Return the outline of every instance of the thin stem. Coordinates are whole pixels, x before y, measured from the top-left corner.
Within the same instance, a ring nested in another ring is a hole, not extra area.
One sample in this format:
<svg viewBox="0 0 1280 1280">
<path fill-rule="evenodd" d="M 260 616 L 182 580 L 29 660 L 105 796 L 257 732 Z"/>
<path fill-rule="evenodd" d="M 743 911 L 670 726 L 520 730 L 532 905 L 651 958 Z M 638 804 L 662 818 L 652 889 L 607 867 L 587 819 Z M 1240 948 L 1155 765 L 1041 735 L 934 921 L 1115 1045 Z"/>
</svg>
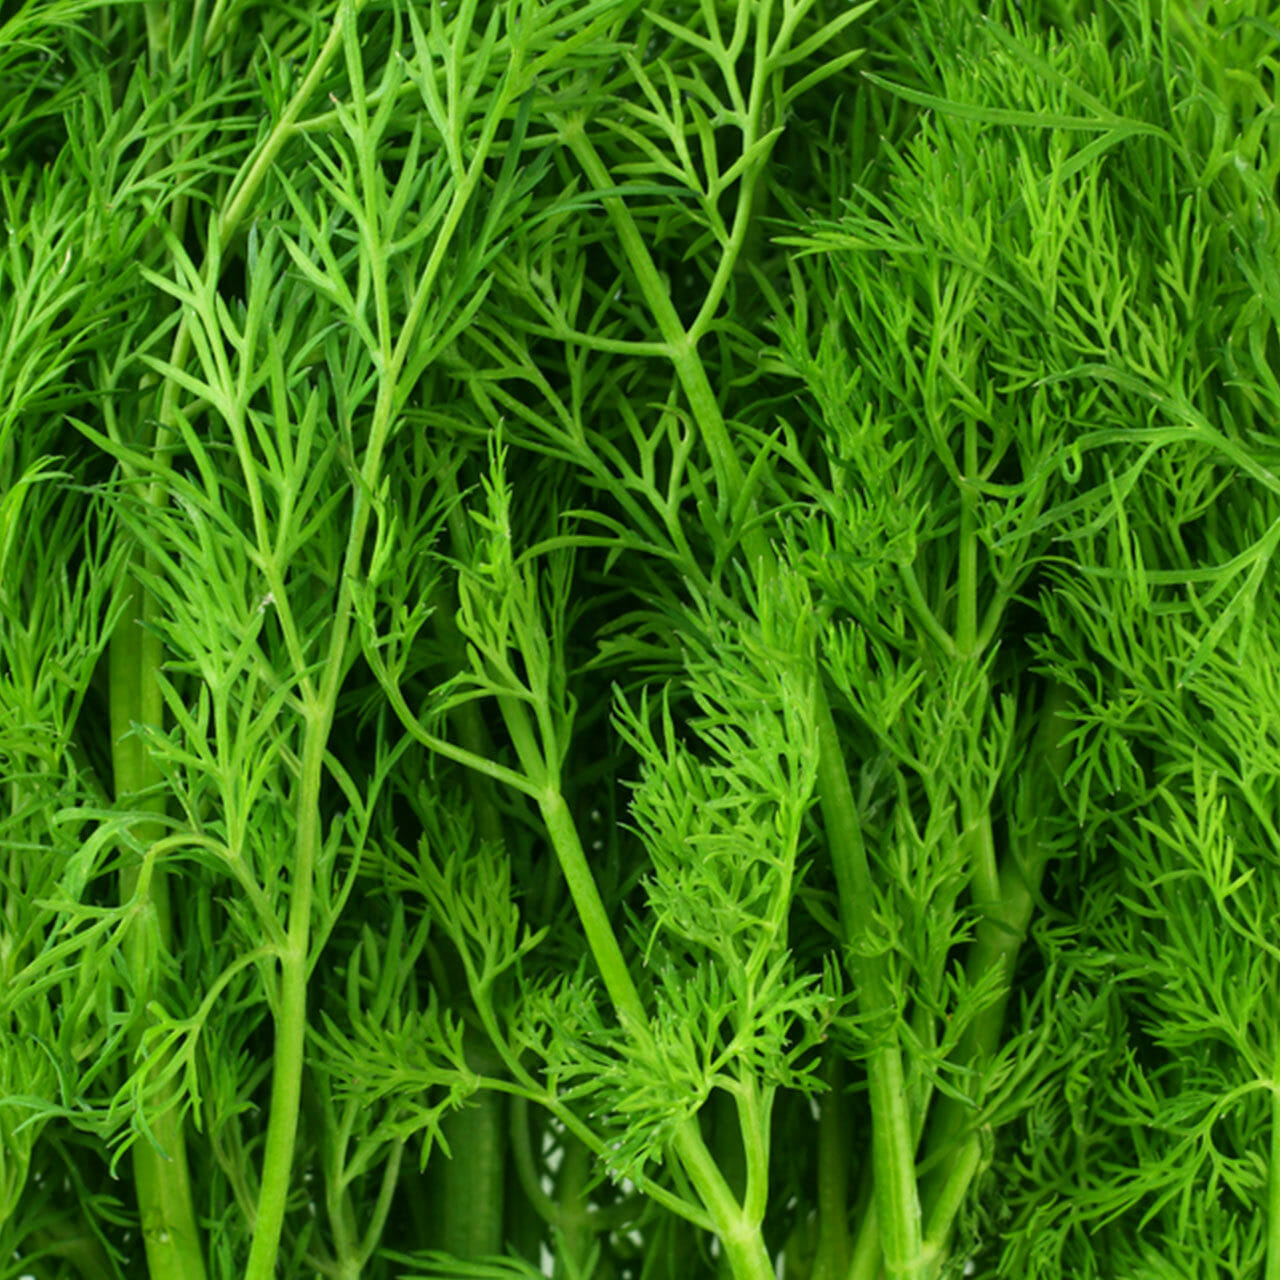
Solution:
<svg viewBox="0 0 1280 1280">
<path fill-rule="evenodd" d="M 739 491 L 744 477 L 703 364 L 697 354 L 697 342 L 684 327 L 640 231 L 622 197 L 606 194 L 602 198 L 643 296 L 652 313 L 708 449 L 721 498 Z M 562 125 L 562 131 L 571 150 L 598 191 L 607 192 L 614 186 L 613 178 L 579 122 Z M 762 539 L 758 550 L 768 550 Z"/>
<path fill-rule="evenodd" d="M 378 1249 L 391 1208 L 400 1184 L 400 1171 L 403 1158 L 404 1144 L 398 1141 L 393 1148 L 384 1167 L 379 1193 L 373 1212 L 369 1215 L 360 1248 L 360 1268 L 365 1267 Z"/>
<path fill-rule="evenodd" d="M 654 1052 L 646 1012 L 599 894 L 568 806 L 558 790 L 549 789 L 539 801 L 540 809 L 585 934 L 622 1028 L 643 1051 Z M 673 1148 L 707 1211 L 734 1270 L 735 1280 L 771 1280 L 774 1274 L 764 1242 L 760 1221 L 747 1215 L 736 1200 L 706 1146 L 696 1119 L 690 1118 L 676 1131 Z"/>
<path fill-rule="evenodd" d="M 540 811 L 594 959 L 614 1008 L 624 1029 L 646 1045 L 649 1041 L 647 1015 L 588 864 L 572 815 L 559 789 L 551 788 L 539 798 Z"/>
<path fill-rule="evenodd" d="M 978 571 L 978 494 L 972 483 L 978 476 L 977 437 L 977 424 L 971 417 L 966 420 L 964 432 L 964 470 L 961 487 L 961 521 L 958 558 L 958 598 L 955 646 L 960 655 L 967 656 L 975 653 L 978 631 Z"/>
<path fill-rule="evenodd" d="M 317 718 L 308 724 L 303 749 L 302 774 L 299 793 L 287 946 L 281 955 L 268 1122 L 252 1244 L 245 1272 L 245 1280 L 269 1280 L 276 1275 L 278 1247 L 289 1195 L 300 1104 L 307 1023 L 307 982 L 314 867 L 320 844 L 319 798 L 329 718 Z"/>
<path fill-rule="evenodd" d="M 225 247 L 242 224 L 256 197 L 258 191 L 283 147 L 293 134 L 301 111 L 315 95 L 321 81 L 341 47 L 346 18 L 355 19 L 369 0 L 348 0 L 348 4 L 339 4 L 330 33 L 307 74 L 276 122 L 251 159 L 236 176 L 217 226 L 219 243 Z"/>
<path fill-rule="evenodd" d="M 910 600 L 916 620 L 945 656 L 954 657 L 957 652 L 955 641 L 942 625 L 927 600 L 913 567 L 908 564 L 899 565 L 899 575 Z"/>
<path fill-rule="evenodd" d="M 547 1225 L 556 1225 L 559 1219 L 559 1211 L 556 1203 L 543 1189 L 540 1172 L 534 1153 L 531 1133 L 528 1100 L 522 1096 L 512 1098 L 510 1110 L 511 1148 L 515 1172 L 529 1205 Z"/>
<path fill-rule="evenodd" d="M 949 1164 L 947 1177 L 931 1210 L 925 1244 L 926 1255 L 931 1269 L 946 1255 L 955 1219 L 984 1163 L 983 1144 L 979 1135 L 973 1134 L 965 1140 Z"/>
<path fill-rule="evenodd" d="M 587 1147 L 565 1134 L 565 1147 L 556 1186 L 556 1199 L 559 1206 L 556 1223 L 560 1234 L 560 1255 L 557 1259 L 555 1275 L 560 1276 L 580 1276 L 590 1253 L 592 1234 L 588 1223 L 587 1186 L 590 1170 L 590 1154 Z"/>
</svg>

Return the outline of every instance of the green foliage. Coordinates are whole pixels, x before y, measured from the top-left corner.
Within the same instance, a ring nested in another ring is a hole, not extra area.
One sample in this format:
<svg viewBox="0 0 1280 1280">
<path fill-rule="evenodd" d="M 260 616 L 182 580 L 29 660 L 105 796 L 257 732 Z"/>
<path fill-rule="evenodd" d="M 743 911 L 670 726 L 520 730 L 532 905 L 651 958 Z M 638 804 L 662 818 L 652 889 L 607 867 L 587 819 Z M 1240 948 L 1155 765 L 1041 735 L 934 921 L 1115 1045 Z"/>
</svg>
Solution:
<svg viewBox="0 0 1280 1280">
<path fill-rule="evenodd" d="M 1280 1276 L 1277 868 L 1280 468 L 1269 424 L 1280 413 L 1275 14 L 1259 3 L 829 3 L 825 0 L 337 0 L 306 6 L 29 0 L 0 11 L 0 1278 L 558 1276 L 570 1280 L 937 1280 L 950 1276 Z"/>
</svg>

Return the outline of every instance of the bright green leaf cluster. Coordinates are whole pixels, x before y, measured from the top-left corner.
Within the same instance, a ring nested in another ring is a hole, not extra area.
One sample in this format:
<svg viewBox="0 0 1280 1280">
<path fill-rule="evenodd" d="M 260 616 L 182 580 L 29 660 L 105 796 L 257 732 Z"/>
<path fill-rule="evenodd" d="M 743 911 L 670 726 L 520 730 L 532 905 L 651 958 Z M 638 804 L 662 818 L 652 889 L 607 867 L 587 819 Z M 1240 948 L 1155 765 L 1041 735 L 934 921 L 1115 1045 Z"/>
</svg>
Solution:
<svg viewBox="0 0 1280 1280">
<path fill-rule="evenodd" d="M 950 1276 L 1280 1276 L 1278 826 L 1280 615 L 1272 605 L 1280 468 L 1268 424 L 1280 413 L 1275 15 L 1257 0 L 863 4 L 810 0 L 332 0 L 308 6 L 29 0 L 0 15 L 0 1278 L 556 1276 L 572 1280 L 938 1280 Z"/>
</svg>

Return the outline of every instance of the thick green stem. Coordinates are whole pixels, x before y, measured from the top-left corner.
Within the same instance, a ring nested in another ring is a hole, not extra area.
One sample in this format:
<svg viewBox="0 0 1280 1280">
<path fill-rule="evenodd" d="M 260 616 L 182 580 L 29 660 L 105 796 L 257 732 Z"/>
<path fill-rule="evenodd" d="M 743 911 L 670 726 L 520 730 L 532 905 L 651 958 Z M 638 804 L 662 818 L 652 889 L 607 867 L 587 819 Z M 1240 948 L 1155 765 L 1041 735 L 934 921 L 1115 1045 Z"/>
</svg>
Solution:
<svg viewBox="0 0 1280 1280">
<path fill-rule="evenodd" d="M 961 494 L 961 520 L 958 561 L 956 648 L 961 656 L 968 657 L 975 653 L 977 642 L 978 610 L 978 496 L 973 486 L 978 470 L 977 445 L 977 424 L 970 418 L 966 423 L 964 435 L 964 473 Z"/>
<path fill-rule="evenodd" d="M 142 1232 L 150 1275 L 167 1280 L 204 1280 L 205 1270 L 193 1200 L 183 1124 L 177 1106 L 176 1087 L 168 1084 L 151 1103 L 159 1114 L 148 1122 L 152 1140 L 141 1139 L 133 1144 L 131 1155 Z M 149 792 L 162 781 L 141 737 L 131 732 L 134 726 L 161 726 L 164 705 L 156 678 L 164 656 L 157 636 L 142 626 L 145 605 L 140 588 L 133 586 L 109 648 L 110 713 L 115 796 L 119 798 Z M 130 1039 L 131 1056 L 136 1056 L 145 1028 L 146 1009 L 155 979 L 150 945 L 131 929 L 124 948 L 137 999 Z M 159 945 L 168 953 L 173 943 L 167 876 L 161 866 L 153 869 L 146 891 Z M 120 903 L 132 903 L 139 891 L 140 860 L 126 866 L 120 875 Z M 144 848 L 160 838 L 164 830 L 157 820 L 136 823 L 133 835 Z M 140 810 L 162 813 L 164 797 L 153 794 L 135 802 Z"/>
<path fill-rule="evenodd" d="M 466 1107 L 448 1116 L 443 1130 L 451 1151 L 450 1159 L 440 1162 L 439 1180 L 444 1228 L 442 1242 L 444 1250 L 467 1262 L 502 1253 L 506 1244 L 506 1198 L 508 1099 L 496 1091 L 486 1090 L 475 1096 Z M 494 844 L 502 841 L 502 820 L 493 801 L 492 786 L 486 777 L 470 770 L 468 779 L 478 838 Z M 492 745 L 475 702 L 452 708 L 449 718 L 455 735 L 464 748 L 479 756 L 492 755 Z M 465 659 L 465 647 L 454 622 L 456 599 L 448 599 L 432 616 L 438 645 L 453 666 Z M 478 1074 L 496 1077 L 503 1075 L 506 1065 L 488 1044 L 475 1041 L 468 1044 L 468 1056 Z M 455 550 L 461 555 L 463 548 L 455 541 Z"/>
<path fill-rule="evenodd" d="M 590 1152 L 584 1144 L 566 1134 L 564 1154 L 556 1183 L 557 1220 L 560 1236 L 556 1273 L 558 1277 L 581 1275 L 588 1259 L 593 1235 L 589 1224 L 587 1188 L 590 1171 Z"/>
<path fill-rule="evenodd" d="M 818 1237 L 813 1280 L 843 1280 L 849 1259 L 848 1215 L 850 1137 L 847 1101 L 844 1095 L 844 1062 L 842 1057 L 831 1053 L 828 1057 L 825 1074 L 828 1090 L 818 1101 L 817 1163 L 817 1220 Z"/>
<path fill-rule="evenodd" d="M 452 1155 L 441 1170 L 441 1214 L 443 1222 L 442 1244 L 445 1251 L 460 1259 L 470 1261 L 502 1253 L 505 1245 L 504 1220 L 506 1145 L 506 1100 L 494 1090 L 481 1090 L 463 1108 L 449 1116 L 445 1132 Z M 467 1044 L 468 1064 L 480 1075 L 497 1075 L 504 1066 L 491 1047 L 477 1037 Z"/>
<path fill-rule="evenodd" d="M 153 1100 L 162 1114 L 149 1122 L 150 1136 L 133 1144 L 131 1158 L 142 1233 L 150 1275 L 178 1280 L 204 1280 L 206 1272 L 193 1199 L 184 1128 L 174 1084 L 168 1084 Z M 128 600 L 109 648 L 110 721 L 115 795 L 141 794 L 159 786 L 161 777 L 139 736 L 129 736 L 133 725 L 162 726 L 165 706 L 156 680 L 165 656 L 159 637 L 142 625 L 153 607 L 134 578 L 133 566 L 126 566 Z M 129 1040 L 131 1055 L 136 1055 L 145 1029 L 154 961 L 147 944 L 132 930 L 125 946 L 126 963 L 132 972 L 136 999 L 133 1030 Z M 156 941 L 167 954 L 173 945 L 168 872 L 161 866 L 154 867 L 145 886 L 147 917 L 155 923 Z M 145 9 L 152 72 L 158 71 L 167 40 L 166 6 L 152 3 Z M 126 867 L 119 875 L 122 904 L 138 897 L 140 862 Z M 140 823 L 133 835 L 146 847 L 159 839 L 164 831 L 159 823 Z M 180 236 L 185 218 L 185 200 L 175 205 L 171 229 Z M 139 807 L 162 813 L 166 802 L 158 793 L 141 802 Z M 153 485 L 148 496 L 153 505 L 164 500 L 159 486 Z M 156 457 L 162 457 L 163 430 L 156 442 Z M 149 165 L 153 171 L 160 165 L 158 156 Z"/>
<path fill-rule="evenodd" d="M 882 1274 L 880 1238 L 873 1194 L 867 1198 L 867 1207 L 861 1218 L 861 1223 L 845 1280 L 880 1280 Z"/>
</svg>

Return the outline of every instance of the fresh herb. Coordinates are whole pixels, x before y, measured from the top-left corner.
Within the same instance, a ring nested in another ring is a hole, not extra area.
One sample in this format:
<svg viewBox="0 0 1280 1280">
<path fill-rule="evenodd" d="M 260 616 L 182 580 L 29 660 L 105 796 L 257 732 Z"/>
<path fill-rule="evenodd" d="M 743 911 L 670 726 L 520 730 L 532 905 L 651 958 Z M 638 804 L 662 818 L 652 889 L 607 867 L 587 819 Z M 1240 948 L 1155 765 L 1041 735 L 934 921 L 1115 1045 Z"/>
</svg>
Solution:
<svg viewBox="0 0 1280 1280">
<path fill-rule="evenodd" d="M 34 0 L 0 9 L 0 766 L 0 1277 L 563 1277 L 567 1280 L 933 1280 L 951 1276 L 1280 1276 L 1280 1134 L 1276 826 L 1280 637 L 1269 577 L 1280 534 L 1280 462 L 1266 426 L 1280 411 L 1275 16 L 1259 4 L 837 4 L 822 0 L 542 0 L 179 5 Z"/>
</svg>

